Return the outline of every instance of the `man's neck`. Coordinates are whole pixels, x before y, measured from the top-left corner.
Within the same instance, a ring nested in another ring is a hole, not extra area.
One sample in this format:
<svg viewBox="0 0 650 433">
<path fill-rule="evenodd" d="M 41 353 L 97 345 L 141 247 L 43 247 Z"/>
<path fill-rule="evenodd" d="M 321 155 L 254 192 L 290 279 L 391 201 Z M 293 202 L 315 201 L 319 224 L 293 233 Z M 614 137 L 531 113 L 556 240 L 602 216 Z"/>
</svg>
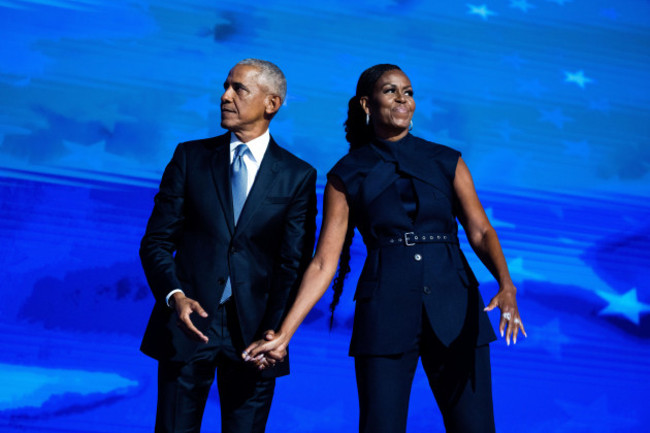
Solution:
<svg viewBox="0 0 650 433">
<path fill-rule="evenodd" d="M 251 130 L 247 130 L 231 131 L 241 142 L 246 143 L 259 137 L 265 133 L 268 129 L 269 125 L 267 124 L 260 128 L 256 128 Z"/>
</svg>

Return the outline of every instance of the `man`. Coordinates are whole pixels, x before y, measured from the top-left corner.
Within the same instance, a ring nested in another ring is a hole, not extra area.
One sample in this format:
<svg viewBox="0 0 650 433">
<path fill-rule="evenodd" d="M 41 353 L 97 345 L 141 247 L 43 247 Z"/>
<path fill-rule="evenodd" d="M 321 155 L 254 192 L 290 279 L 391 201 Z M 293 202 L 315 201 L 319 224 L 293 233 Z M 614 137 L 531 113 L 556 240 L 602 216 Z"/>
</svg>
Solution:
<svg viewBox="0 0 650 433">
<path fill-rule="evenodd" d="M 275 377 L 289 374 L 288 361 L 280 362 L 262 372 L 242 360 L 242 350 L 268 330 L 278 327 L 313 250 L 316 207 L 315 185 L 316 173 L 312 167 L 278 146 L 269 134 L 268 125 L 284 101 L 287 81 L 279 68 L 270 62 L 246 58 L 232 68 L 225 82 L 221 103 L 221 126 L 230 132 L 217 137 L 180 143 L 164 172 L 140 250 L 141 261 L 156 302 L 141 346 L 143 352 L 159 361 L 156 432 L 199 432 L 205 404 L 216 372 L 221 407 L 223 432 L 264 432 L 275 384 Z"/>
</svg>

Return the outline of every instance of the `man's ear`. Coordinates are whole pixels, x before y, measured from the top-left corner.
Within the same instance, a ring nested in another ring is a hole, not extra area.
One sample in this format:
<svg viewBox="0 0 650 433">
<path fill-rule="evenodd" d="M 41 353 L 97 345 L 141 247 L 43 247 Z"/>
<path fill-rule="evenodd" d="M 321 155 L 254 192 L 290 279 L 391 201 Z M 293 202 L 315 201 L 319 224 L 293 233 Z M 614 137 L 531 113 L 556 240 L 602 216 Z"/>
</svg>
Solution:
<svg viewBox="0 0 650 433">
<path fill-rule="evenodd" d="M 370 111 L 368 105 L 368 99 L 370 99 L 366 96 L 363 96 L 359 98 L 360 104 L 362 108 L 366 114 L 370 114 Z"/>
<path fill-rule="evenodd" d="M 271 116 L 275 115 L 280 108 L 282 104 L 282 99 L 277 95 L 267 95 L 265 99 L 265 110 L 266 114 Z"/>
</svg>

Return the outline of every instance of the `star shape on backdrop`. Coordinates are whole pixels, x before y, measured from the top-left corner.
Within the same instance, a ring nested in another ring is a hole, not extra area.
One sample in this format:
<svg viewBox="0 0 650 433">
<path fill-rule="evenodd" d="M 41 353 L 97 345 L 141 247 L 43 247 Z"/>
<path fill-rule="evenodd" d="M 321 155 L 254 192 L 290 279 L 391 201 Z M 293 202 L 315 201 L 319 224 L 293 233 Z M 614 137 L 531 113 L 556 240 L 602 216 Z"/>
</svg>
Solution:
<svg viewBox="0 0 650 433">
<path fill-rule="evenodd" d="M 569 3 L 573 1 L 574 0 L 545 0 L 545 1 L 558 4 L 558 5 L 563 6 L 564 6 L 565 3 Z"/>
<path fill-rule="evenodd" d="M 573 73 L 572 72 L 564 71 L 565 77 L 565 82 L 573 83 L 577 84 L 580 88 L 584 89 L 586 84 L 594 82 L 594 80 L 585 76 L 583 69 Z"/>
<path fill-rule="evenodd" d="M 495 124 L 496 128 L 495 129 L 501 137 L 505 142 L 510 142 L 511 134 L 516 134 L 521 132 L 521 130 L 512 127 L 509 120 L 505 120 Z"/>
<path fill-rule="evenodd" d="M 482 5 L 478 6 L 470 4 L 467 4 L 468 8 L 470 9 L 467 13 L 480 16 L 483 20 L 487 20 L 489 16 L 493 16 L 497 15 L 497 13 L 488 9 L 487 5 Z"/>
<path fill-rule="evenodd" d="M 508 5 L 512 8 L 517 8 L 521 10 L 525 13 L 527 13 L 529 8 L 535 8 L 537 7 L 527 2 L 527 0 L 510 0 L 510 5 Z"/>
<path fill-rule="evenodd" d="M 575 141 L 563 140 L 562 143 L 565 147 L 564 153 L 567 155 L 573 155 L 581 157 L 590 157 L 590 148 L 588 140 Z"/>
<path fill-rule="evenodd" d="M 542 281 L 546 280 L 545 276 L 534 272 L 530 271 L 524 267 L 524 260 L 522 257 L 518 257 L 508 261 L 508 268 L 512 277 L 512 279 L 518 283 L 520 283 L 526 280 L 533 280 Z"/>
<path fill-rule="evenodd" d="M 561 108 L 557 108 L 552 110 L 546 110 L 540 109 L 541 117 L 537 120 L 541 122 L 546 122 L 554 124 L 557 128 L 562 129 L 565 123 L 573 120 L 573 119 L 564 115 Z"/>
<path fill-rule="evenodd" d="M 650 304 L 643 303 L 638 300 L 636 287 L 623 294 L 619 294 L 597 290 L 596 294 L 603 299 L 609 304 L 598 313 L 600 315 L 623 316 L 634 324 L 639 325 L 641 314 L 650 312 Z"/>
<path fill-rule="evenodd" d="M 531 95 L 538 98 L 544 93 L 546 92 L 547 88 L 541 85 L 538 79 L 525 80 L 523 79 L 517 79 L 518 87 L 518 91 L 519 93 Z"/>
<path fill-rule="evenodd" d="M 501 62 L 504 63 L 509 64 L 515 68 L 516 70 L 520 69 L 522 64 L 524 64 L 529 63 L 525 60 L 523 59 L 518 55 L 520 54 L 516 52 L 510 55 L 505 55 L 501 57 Z"/>
<path fill-rule="evenodd" d="M 541 348 L 551 354 L 554 358 L 558 359 L 561 358 L 563 346 L 570 343 L 573 340 L 561 331 L 560 322 L 560 318 L 554 318 L 554 319 L 542 326 L 534 326 L 534 332 L 528 329 L 529 336 L 526 340 L 526 344 Z M 527 325 L 524 317 L 521 317 L 525 327 Z"/>
</svg>

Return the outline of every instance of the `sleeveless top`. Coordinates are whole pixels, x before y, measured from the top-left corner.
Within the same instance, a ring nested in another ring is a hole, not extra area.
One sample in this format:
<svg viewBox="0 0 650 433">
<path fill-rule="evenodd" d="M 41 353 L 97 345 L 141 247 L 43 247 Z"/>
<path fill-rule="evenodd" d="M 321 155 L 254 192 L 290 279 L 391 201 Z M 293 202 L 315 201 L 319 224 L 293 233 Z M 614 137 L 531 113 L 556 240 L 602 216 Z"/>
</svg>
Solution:
<svg viewBox="0 0 650 433">
<path fill-rule="evenodd" d="M 478 289 L 478 283 L 459 246 L 457 238 L 457 200 L 452 186 L 460 151 L 409 135 L 397 142 L 375 140 L 368 145 L 350 152 L 338 161 L 328 174 L 328 178 L 336 177 L 343 183 L 350 212 L 350 221 L 360 232 L 367 250 L 367 257 L 357 285 L 355 315 L 350 354 L 392 354 L 404 352 L 420 331 L 423 307 L 436 336 L 447 346 L 456 341 L 474 346 L 488 343 L 496 339 Z"/>
</svg>

